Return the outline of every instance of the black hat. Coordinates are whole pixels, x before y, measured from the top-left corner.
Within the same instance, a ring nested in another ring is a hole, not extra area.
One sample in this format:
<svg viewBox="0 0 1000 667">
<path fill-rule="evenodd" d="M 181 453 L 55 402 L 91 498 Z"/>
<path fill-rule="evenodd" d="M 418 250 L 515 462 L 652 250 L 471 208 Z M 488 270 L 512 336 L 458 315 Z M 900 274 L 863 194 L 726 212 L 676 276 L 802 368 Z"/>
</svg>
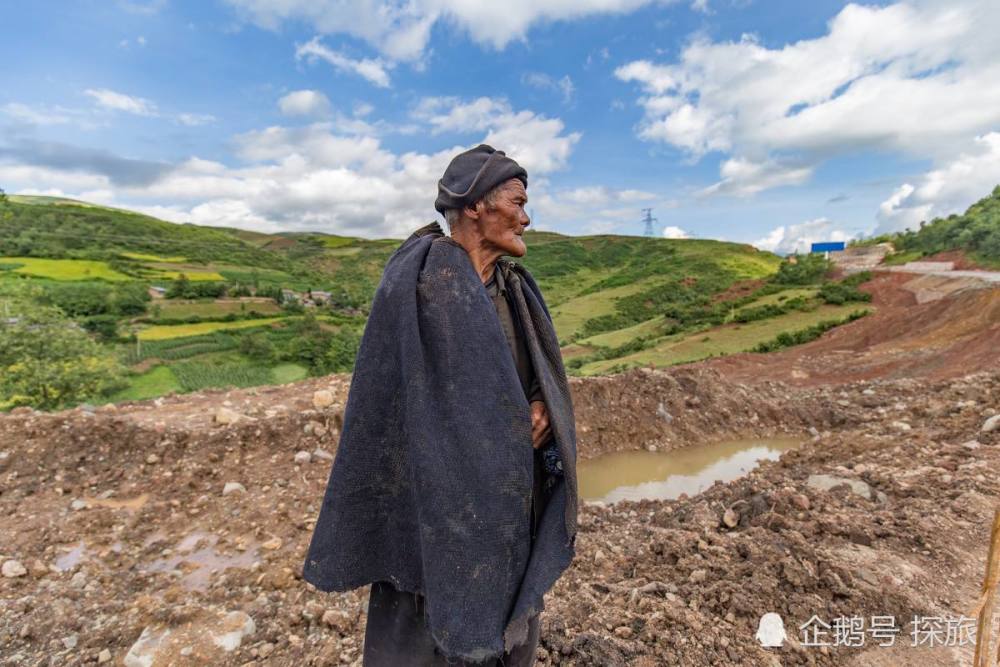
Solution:
<svg viewBox="0 0 1000 667">
<path fill-rule="evenodd" d="M 527 189 L 527 171 L 503 152 L 485 144 L 479 146 L 459 154 L 450 163 L 438 184 L 438 196 L 435 202 L 435 209 L 443 214 L 447 209 L 462 208 L 475 203 L 494 187 L 512 178 L 519 178 Z"/>
</svg>

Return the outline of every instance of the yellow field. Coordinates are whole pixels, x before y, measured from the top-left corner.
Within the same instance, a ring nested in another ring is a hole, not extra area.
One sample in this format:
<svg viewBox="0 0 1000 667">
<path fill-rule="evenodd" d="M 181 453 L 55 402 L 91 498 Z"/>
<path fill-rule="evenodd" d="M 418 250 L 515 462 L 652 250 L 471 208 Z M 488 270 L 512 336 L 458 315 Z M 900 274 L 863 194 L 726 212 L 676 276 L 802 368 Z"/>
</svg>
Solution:
<svg viewBox="0 0 1000 667">
<path fill-rule="evenodd" d="M 56 280 L 72 281 L 101 279 L 111 281 L 121 281 L 132 280 L 132 278 L 113 269 L 104 261 L 69 259 L 56 259 L 25 257 L 0 257 L 0 263 L 16 263 L 24 265 L 12 271 L 15 273 Z"/>
<path fill-rule="evenodd" d="M 155 325 L 140 331 L 137 336 L 141 340 L 161 340 L 174 338 L 207 334 L 219 330 L 240 329 L 266 325 L 285 320 L 288 318 L 273 317 L 229 322 L 207 322 L 179 325 Z"/>
<path fill-rule="evenodd" d="M 172 263 L 177 263 L 186 261 L 186 257 L 176 256 L 164 256 L 132 252 L 121 252 L 120 255 L 128 258 L 142 261 Z"/>
</svg>

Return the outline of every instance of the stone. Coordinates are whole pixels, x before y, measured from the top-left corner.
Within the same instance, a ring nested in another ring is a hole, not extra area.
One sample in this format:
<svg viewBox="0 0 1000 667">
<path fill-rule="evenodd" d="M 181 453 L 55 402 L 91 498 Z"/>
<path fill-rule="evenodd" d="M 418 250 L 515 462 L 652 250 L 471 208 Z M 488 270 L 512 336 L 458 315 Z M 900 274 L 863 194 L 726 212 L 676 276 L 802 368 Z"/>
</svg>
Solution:
<svg viewBox="0 0 1000 667">
<path fill-rule="evenodd" d="M 222 627 L 211 635 L 211 641 L 224 651 L 229 652 L 233 651 L 241 645 L 243 638 L 255 632 L 255 624 L 252 618 L 242 611 L 234 611 L 226 615 L 222 621 Z"/>
<path fill-rule="evenodd" d="M 99 664 L 103 664 L 112 661 L 112 655 L 109 649 L 103 649 L 98 655 L 97 659 Z"/>
<path fill-rule="evenodd" d="M 961 445 L 964 448 L 968 450 L 973 451 L 981 447 L 981 443 L 976 440 L 971 440 L 966 442 Z"/>
<path fill-rule="evenodd" d="M 70 509 L 74 511 L 80 511 L 87 508 L 87 504 L 84 500 L 78 499 L 74 499 L 70 505 Z"/>
<path fill-rule="evenodd" d="M 299 465 L 306 464 L 310 463 L 312 456 L 308 451 L 298 451 L 294 456 L 294 460 L 295 464 Z"/>
<path fill-rule="evenodd" d="M 803 494 L 796 493 L 790 496 L 789 499 L 792 505 L 801 510 L 805 511 L 810 508 L 810 502 L 808 497 Z"/>
<path fill-rule="evenodd" d="M 331 461 L 334 459 L 334 455 L 327 451 L 321 448 L 317 447 L 312 453 L 313 457 L 324 460 Z"/>
<path fill-rule="evenodd" d="M 991 432 L 1000 428 L 1000 414 L 991 417 L 987 419 L 984 423 L 981 428 L 981 433 L 987 433 Z"/>
<path fill-rule="evenodd" d="M 342 634 L 346 635 L 352 631 L 355 625 L 351 616 L 347 612 L 336 610 L 327 610 L 322 617 L 322 623 L 327 626 L 335 629 Z"/>
<path fill-rule="evenodd" d="M 318 390 L 313 393 L 312 402 L 315 408 L 320 409 L 326 408 L 334 403 L 334 396 L 332 392 L 328 390 Z"/>
<path fill-rule="evenodd" d="M 77 635 L 71 635 L 61 639 L 62 644 L 67 650 L 71 650 L 77 647 L 78 639 Z"/>
<path fill-rule="evenodd" d="M 811 474 L 807 480 L 807 484 L 810 488 L 825 491 L 844 484 L 848 485 L 851 491 L 857 495 L 867 499 L 882 502 L 886 501 L 886 497 L 884 493 L 873 490 L 870 485 L 861 480 L 840 477 L 824 474 Z"/>
<path fill-rule="evenodd" d="M 86 586 L 87 582 L 87 578 L 85 573 L 81 571 L 77 571 L 72 577 L 70 583 L 71 587 L 77 589 L 81 589 Z"/>
<path fill-rule="evenodd" d="M 235 493 L 246 493 L 246 489 L 241 483 L 237 482 L 227 482 L 224 486 L 223 495 L 229 495 Z"/>
<path fill-rule="evenodd" d="M 896 430 L 902 432 L 907 432 L 912 429 L 911 425 L 906 422 L 902 421 L 894 421 L 889 425 Z"/>
<path fill-rule="evenodd" d="M 735 528 L 739 524 L 740 518 L 739 513 L 731 508 L 727 508 L 723 514 L 722 521 L 725 526 L 729 528 Z"/>
<path fill-rule="evenodd" d="M 215 414 L 215 422 L 221 424 L 225 425 L 234 424 L 244 416 L 239 413 L 227 407 L 219 407 Z"/>
<path fill-rule="evenodd" d="M 695 584 L 704 582 L 707 578 L 707 571 L 704 569 L 695 569 L 689 577 L 689 582 Z"/>
<path fill-rule="evenodd" d="M 273 652 L 275 648 L 275 644 L 268 642 L 264 642 L 258 649 L 258 655 L 262 658 L 266 658 L 270 656 Z"/>
<path fill-rule="evenodd" d="M 146 458 L 146 463 L 151 465 L 160 462 L 160 457 L 156 454 L 151 452 Z"/>
<path fill-rule="evenodd" d="M 22 563 L 16 560 L 6 560 L 0 567 L 3 577 L 8 578 L 14 578 L 23 576 L 27 574 L 27 570 Z"/>
<path fill-rule="evenodd" d="M 261 545 L 263 549 L 270 550 L 276 550 L 280 549 L 283 543 L 280 538 L 275 537 L 266 541 Z"/>
<path fill-rule="evenodd" d="M 607 557 L 605 553 L 601 549 L 597 549 L 594 554 L 594 561 L 597 565 L 607 561 Z"/>
<path fill-rule="evenodd" d="M 632 638 L 633 632 L 631 628 L 627 626 L 620 626 L 615 628 L 614 635 L 622 639 L 627 639 Z"/>
</svg>

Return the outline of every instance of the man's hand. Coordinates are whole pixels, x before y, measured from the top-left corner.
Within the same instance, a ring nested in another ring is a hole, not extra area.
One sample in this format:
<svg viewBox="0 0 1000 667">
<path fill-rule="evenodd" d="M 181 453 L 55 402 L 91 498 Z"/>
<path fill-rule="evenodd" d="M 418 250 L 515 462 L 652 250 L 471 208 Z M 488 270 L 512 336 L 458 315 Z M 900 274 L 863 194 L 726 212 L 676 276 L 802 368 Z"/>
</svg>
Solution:
<svg viewBox="0 0 1000 667">
<path fill-rule="evenodd" d="M 532 444 L 533 448 L 537 449 L 548 440 L 551 435 L 551 429 L 549 421 L 549 417 L 545 403 L 542 401 L 533 401 L 530 405 L 531 409 L 532 425 Z"/>
</svg>

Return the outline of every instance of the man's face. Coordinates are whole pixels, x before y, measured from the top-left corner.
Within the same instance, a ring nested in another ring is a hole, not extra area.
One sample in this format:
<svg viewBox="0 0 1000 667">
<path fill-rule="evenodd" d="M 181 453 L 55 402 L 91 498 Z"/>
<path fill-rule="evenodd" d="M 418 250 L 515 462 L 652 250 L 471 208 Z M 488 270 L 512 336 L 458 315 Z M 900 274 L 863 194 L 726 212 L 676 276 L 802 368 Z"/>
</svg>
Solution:
<svg viewBox="0 0 1000 667">
<path fill-rule="evenodd" d="M 531 222 L 524 208 L 528 198 L 525 188 L 520 179 L 513 178 L 503 185 L 492 208 L 482 202 L 482 212 L 479 222 L 484 241 L 494 246 L 505 255 L 520 257 L 526 254 L 526 246 L 521 234 Z"/>
</svg>

